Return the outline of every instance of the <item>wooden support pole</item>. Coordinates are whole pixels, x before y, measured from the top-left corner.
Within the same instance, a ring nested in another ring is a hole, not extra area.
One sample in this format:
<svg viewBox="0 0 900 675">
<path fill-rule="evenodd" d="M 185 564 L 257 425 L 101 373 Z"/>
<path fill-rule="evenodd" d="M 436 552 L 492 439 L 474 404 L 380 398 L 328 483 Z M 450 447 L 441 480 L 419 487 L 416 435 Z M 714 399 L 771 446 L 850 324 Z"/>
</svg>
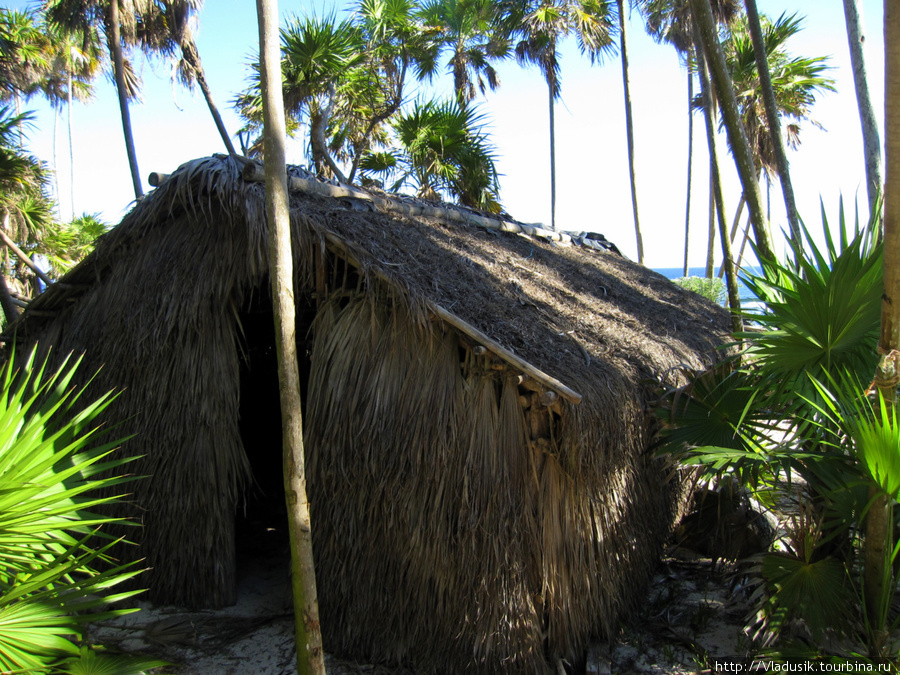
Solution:
<svg viewBox="0 0 900 675">
<path fill-rule="evenodd" d="M 148 183 L 153 187 L 159 187 L 164 181 L 168 179 L 170 174 L 159 172 L 151 172 L 148 177 Z"/>
<path fill-rule="evenodd" d="M 548 389 L 574 404 L 578 403 L 582 400 L 583 396 L 556 379 L 537 368 L 504 347 L 470 324 L 434 303 L 428 302 L 429 309 L 438 317 L 445 322 L 456 328 L 481 344 L 505 362 L 539 382 Z"/>
<path fill-rule="evenodd" d="M 265 157 L 266 206 L 269 229 L 269 273 L 271 282 L 282 426 L 284 484 L 291 555 L 291 583 L 293 594 L 295 622 L 296 668 L 298 675 L 326 675 L 319 618 L 313 554 L 310 507 L 306 486 L 306 469 L 302 428 L 301 397 L 296 339 L 296 305 L 293 286 L 293 259 L 290 231 L 288 190 L 286 182 L 284 109 L 281 84 L 281 60 L 278 21 L 277 0 L 257 0 L 260 50 L 260 80 L 263 102 Z"/>
</svg>

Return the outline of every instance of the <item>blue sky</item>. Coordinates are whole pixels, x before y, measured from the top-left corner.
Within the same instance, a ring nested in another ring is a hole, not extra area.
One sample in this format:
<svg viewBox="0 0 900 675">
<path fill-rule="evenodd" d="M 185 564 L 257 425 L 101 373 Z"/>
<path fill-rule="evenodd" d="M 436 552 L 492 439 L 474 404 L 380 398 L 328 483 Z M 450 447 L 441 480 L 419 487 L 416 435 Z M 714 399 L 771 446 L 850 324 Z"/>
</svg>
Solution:
<svg viewBox="0 0 900 675">
<path fill-rule="evenodd" d="M 620 60 L 616 58 L 592 68 L 571 40 L 562 46 L 562 98 L 557 104 L 557 224 L 560 229 L 601 231 L 629 257 L 636 258 L 628 172 Z M 631 83 L 635 120 L 637 187 L 646 264 L 653 267 L 680 267 L 683 257 L 687 147 L 686 74 L 672 48 L 655 44 L 635 19 L 629 24 Z M 805 14 L 804 31 L 791 42 L 791 52 L 806 56 L 829 56 L 838 91 L 821 95 L 812 112 L 821 127 L 804 125 L 800 150 L 788 153 L 801 216 L 813 230 L 819 228 L 819 198 L 835 223 L 839 196 L 865 204 L 862 144 L 841 1 L 837 0 L 758 0 L 760 11 L 775 18 L 783 12 Z M 538 70 L 521 68 L 511 61 L 500 65 L 501 87 L 481 102 L 499 159 L 502 203 L 510 214 L 524 222 L 550 222 L 548 113 L 547 88 Z M 137 154 L 144 185 L 151 171 L 169 172 L 188 159 L 224 151 L 199 90 L 193 94 L 171 83 L 168 63 L 139 61 L 138 67 L 144 80 L 143 103 L 131 106 Z M 74 213 L 99 212 L 107 222 L 118 222 L 130 206 L 133 196 L 113 84 L 102 80 L 93 103 L 76 105 L 73 112 L 75 197 Z M 230 103 L 245 84 L 248 62 L 258 47 L 255 3 L 249 0 L 207 0 L 201 14 L 197 43 L 214 96 L 232 134 L 241 124 Z M 701 266 L 705 260 L 708 188 L 707 159 L 700 115 L 695 117 L 695 150 L 690 249 L 690 265 Z M 870 86 L 879 118 L 883 120 L 883 53 L 881 1 L 863 0 Z M 53 113 L 36 98 L 24 107 L 38 110 L 37 127 L 29 135 L 32 152 L 53 163 Z M 74 210 L 68 196 L 70 170 L 63 117 L 57 131 L 57 166 L 60 179 L 62 213 L 65 218 Z M 720 147 L 729 220 L 741 194 L 733 164 L 721 138 Z M 348 6 L 344 3 L 280 1 L 281 15 L 328 11 Z M 411 85 L 408 98 L 451 91 L 451 76 L 436 80 L 432 88 Z M 773 230 L 785 227 L 781 193 L 776 187 L 772 193 Z M 292 142 L 287 153 L 290 162 L 303 162 L 301 142 Z M 22 8 L 27 2 L 11 2 L 8 7 Z"/>
</svg>

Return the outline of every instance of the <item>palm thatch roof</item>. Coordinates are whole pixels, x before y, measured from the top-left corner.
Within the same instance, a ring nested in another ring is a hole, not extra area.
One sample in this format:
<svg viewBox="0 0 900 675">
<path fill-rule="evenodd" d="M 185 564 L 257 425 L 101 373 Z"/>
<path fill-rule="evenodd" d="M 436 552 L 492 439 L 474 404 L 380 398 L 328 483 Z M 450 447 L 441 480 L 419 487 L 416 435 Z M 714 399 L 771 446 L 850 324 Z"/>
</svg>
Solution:
<svg viewBox="0 0 900 675">
<path fill-rule="evenodd" d="M 559 657 L 575 660 L 591 635 L 609 633 L 641 595 L 678 508 L 681 491 L 677 475 L 649 450 L 654 427 L 648 404 L 654 384 L 673 377 L 677 365 L 708 366 L 729 328 L 724 311 L 626 258 L 532 236 L 541 232 L 457 208 L 451 218 L 416 200 L 328 187 L 295 169 L 291 211 L 301 349 L 306 356 L 305 429 L 322 623 L 327 650 L 413 665 L 423 672 L 547 672 Z M 142 522 L 137 553 L 148 558 L 150 597 L 160 602 L 212 607 L 234 602 L 235 518 L 262 457 L 280 457 L 280 444 L 257 418 L 263 394 L 248 388 L 254 354 L 265 350 L 267 288 L 267 236 L 263 184 L 244 178 L 247 162 L 217 156 L 186 163 L 146 196 L 81 264 L 35 300 L 8 334 L 57 353 L 86 352 L 84 374 L 103 366 L 92 388 L 125 390 L 107 414 L 131 434 L 126 452 L 142 456 L 132 515 Z"/>
</svg>

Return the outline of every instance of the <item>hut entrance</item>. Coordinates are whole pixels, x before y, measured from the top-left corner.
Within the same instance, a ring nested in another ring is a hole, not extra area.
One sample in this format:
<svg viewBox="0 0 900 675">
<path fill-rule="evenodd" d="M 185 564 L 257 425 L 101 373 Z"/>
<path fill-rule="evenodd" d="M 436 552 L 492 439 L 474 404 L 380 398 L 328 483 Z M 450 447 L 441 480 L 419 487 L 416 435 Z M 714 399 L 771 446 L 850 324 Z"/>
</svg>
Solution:
<svg viewBox="0 0 900 675">
<path fill-rule="evenodd" d="M 288 552 L 288 538 L 282 469 L 282 435 L 274 325 L 269 280 L 266 276 L 246 301 L 239 315 L 242 328 L 240 364 L 240 413 L 239 425 L 242 442 L 254 476 L 245 491 L 245 504 L 239 504 L 236 516 L 236 548 L 238 569 L 254 558 L 286 556 Z M 298 358 L 300 362 L 301 392 L 305 404 L 309 367 L 308 328 L 314 316 L 314 308 L 299 298 L 297 311 Z"/>
</svg>

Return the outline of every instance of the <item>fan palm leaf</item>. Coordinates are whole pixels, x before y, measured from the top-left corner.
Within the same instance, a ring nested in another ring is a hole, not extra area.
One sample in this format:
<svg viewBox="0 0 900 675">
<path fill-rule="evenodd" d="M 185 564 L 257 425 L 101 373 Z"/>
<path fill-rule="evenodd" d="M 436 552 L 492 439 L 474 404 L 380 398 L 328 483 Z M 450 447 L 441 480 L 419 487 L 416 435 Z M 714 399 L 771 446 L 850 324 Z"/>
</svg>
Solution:
<svg viewBox="0 0 900 675">
<path fill-rule="evenodd" d="M 109 393 L 86 405 L 79 401 L 85 389 L 73 386 L 78 363 L 67 360 L 54 373 L 37 364 L 35 351 L 17 372 L 11 359 L 3 370 L 0 392 L 0 666 L 4 671 L 45 672 L 60 659 L 80 654 L 71 639 L 79 635 L 81 623 L 133 611 L 109 609 L 109 603 L 129 598 L 138 591 L 111 593 L 113 587 L 141 571 L 133 564 L 117 566 L 109 552 L 120 541 L 105 534 L 102 527 L 116 519 L 98 513 L 97 508 L 114 503 L 119 497 L 112 496 L 130 477 L 117 475 L 131 458 L 114 458 L 115 443 L 98 442 L 104 432 L 95 421 L 114 398 Z"/>
<path fill-rule="evenodd" d="M 818 246 L 805 225 L 801 224 L 805 240 L 804 246 L 791 243 L 798 264 L 772 264 L 760 275 L 746 274 L 744 279 L 751 291 L 767 305 L 764 312 L 745 312 L 745 318 L 764 327 L 766 331 L 742 334 L 752 342 L 747 355 L 764 368 L 769 382 L 779 382 L 782 391 L 814 395 L 808 375 L 820 380 L 831 374 L 848 371 L 863 379 L 874 370 L 876 355 L 871 346 L 877 342 L 880 320 L 882 272 L 882 245 L 877 241 L 878 213 L 862 228 L 857 221 L 853 237 L 849 233 L 842 206 L 838 241 L 834 240 L 823 210 L 824 251 Z"/>
</svg>

